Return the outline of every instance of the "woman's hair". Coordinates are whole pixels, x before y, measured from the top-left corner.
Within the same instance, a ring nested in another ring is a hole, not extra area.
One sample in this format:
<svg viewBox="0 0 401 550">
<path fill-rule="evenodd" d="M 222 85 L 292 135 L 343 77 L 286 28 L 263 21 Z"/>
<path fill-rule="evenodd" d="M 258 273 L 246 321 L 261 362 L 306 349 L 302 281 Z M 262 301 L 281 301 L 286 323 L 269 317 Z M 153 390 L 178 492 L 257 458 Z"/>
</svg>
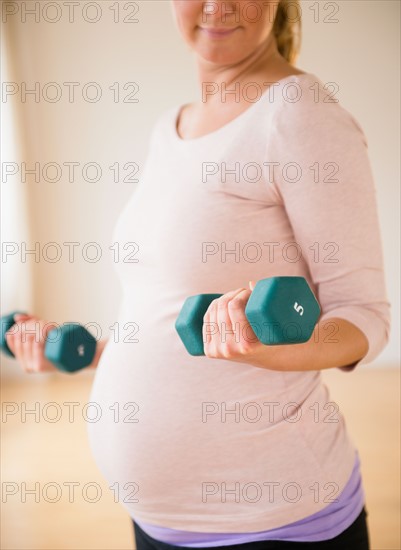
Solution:
<svg viewBox="0 0 401 550">
<path fill-rule="evenodd" d="M 279 53 L 290 63 L 294 64 L 299 54 L 301 42 L 301 9 L 299 0 L 279 0 L 279 2 L 273 26 L 273 32 L 275 36 Z"/>
</svg>

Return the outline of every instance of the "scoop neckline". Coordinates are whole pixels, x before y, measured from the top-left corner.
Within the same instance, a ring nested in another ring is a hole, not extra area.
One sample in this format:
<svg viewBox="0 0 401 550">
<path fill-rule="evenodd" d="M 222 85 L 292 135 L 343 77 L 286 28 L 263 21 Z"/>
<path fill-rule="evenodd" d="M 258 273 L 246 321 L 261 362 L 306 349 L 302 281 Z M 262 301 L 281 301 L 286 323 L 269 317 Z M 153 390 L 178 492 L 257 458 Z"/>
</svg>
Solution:
<svg viewBox="0 0 401 550">
<path fill-rule="evenodd" d="M 182 110 L 187 104 L 182 104 L 178 105 L 173 109 L 172 124 L 172 132 L 176 142 L 183 144 L 195 144 L 200 143 L 207 139 L 211 139 L 214 137 L 224 133 L 228 130 L 230 130 L 249 115 L 264 98 L 268 96 L 269 90 L 271 86 L 269 86 L 261 95 L 259 99 L 250 105 L 247 109 L 219 128 L 201 136 L 193 138 L 187 138 L 185 139 L 180 136 L 177 131 L 177 122 Z M 275 82 L 274 84 L 281 84 L 286 81 L 292 79 L 298 80 L 304 77 L 312 77 L 316 78 L 313 73 L 305 72 L 305 73 L 289 75 Z"/>
</svg>

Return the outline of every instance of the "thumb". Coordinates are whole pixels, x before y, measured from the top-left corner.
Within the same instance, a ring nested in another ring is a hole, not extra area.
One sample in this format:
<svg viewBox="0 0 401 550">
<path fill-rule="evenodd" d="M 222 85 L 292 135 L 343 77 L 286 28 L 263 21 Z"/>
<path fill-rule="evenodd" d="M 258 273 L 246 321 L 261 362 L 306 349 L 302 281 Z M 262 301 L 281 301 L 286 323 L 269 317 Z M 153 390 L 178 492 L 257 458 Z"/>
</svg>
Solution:
<svg viewBox="0 0 401 550">
<path fill-rule="evenodd" d="M 33 316 L 23 313 L 15 313 L 13 317 L 16 322 L 20 321 L 25 319 L 25 320 L 30 318 Z"/>
<path fill-rule="evenodd" d="M 253 291 L 255 287 L 256 283 L 255 281 L 249 281 L 249 287 L 251 291 Z"/>
</svg>

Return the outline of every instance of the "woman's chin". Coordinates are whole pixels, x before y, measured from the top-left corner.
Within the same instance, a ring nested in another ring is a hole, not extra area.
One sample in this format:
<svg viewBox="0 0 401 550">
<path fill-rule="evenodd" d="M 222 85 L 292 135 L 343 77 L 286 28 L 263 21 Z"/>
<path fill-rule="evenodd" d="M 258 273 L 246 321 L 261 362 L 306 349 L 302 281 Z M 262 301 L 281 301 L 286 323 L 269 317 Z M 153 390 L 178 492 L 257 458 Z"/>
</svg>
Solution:
<svg viewBox="0 0 401 550">
<path fill-rule="evenodd" d="M 244 52 L 238 53 L 228 51 L 224 52 L 220 46 L 220 49 L 214 47 L 212 48 L 197 48 L 196 51 L 199 59 L 212 64 L 225 66 L 232 66 L 240 62 L 244 59 Z"/>
</svg>

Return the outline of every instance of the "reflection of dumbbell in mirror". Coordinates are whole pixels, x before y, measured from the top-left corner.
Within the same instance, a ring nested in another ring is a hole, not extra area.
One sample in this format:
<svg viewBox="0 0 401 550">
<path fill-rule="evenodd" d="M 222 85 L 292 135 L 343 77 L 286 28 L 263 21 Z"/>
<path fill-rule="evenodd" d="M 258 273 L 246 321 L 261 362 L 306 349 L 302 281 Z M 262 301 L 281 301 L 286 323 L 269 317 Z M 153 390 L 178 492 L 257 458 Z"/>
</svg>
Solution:
<svg viewBox="0 0 401 550">
<path fill-rule="evenodd" d="M 44 353 L 46 358 L 55 365 L 57 369 L 67 372 L 74 372 L 90 365 L 94 358 L 96 349 L 97 341 L 82 325 L 71 323 L 54 328 L 47 333 Z M 14 315 L 22 312 L 14 312 L 1 318 L 0 349 L 9 356 L 14 357 L 6 342 L 6 334 L 15 324 Z"/>
<path fill-rule="evenodd" d="M 320 307 L 312 291 L 304 277 L 284 276 L 264 279 L 257 282 L 245 308 L 245 314 L 253 331 L 260 342 L 266 345 L 278 345 L 302 343 L 309 341 L 320 314 Z M 212 301 L 218 298 L 223 294 L 203 294 L 187 298 L 176 321 L 175 327 L 188 352 L 194 356 L 204 355 L 202 330 L 203 326 L 203 318 Z M 213 334 L 213 327 L 210 327 L 210 334 Z"/>
</svg>

